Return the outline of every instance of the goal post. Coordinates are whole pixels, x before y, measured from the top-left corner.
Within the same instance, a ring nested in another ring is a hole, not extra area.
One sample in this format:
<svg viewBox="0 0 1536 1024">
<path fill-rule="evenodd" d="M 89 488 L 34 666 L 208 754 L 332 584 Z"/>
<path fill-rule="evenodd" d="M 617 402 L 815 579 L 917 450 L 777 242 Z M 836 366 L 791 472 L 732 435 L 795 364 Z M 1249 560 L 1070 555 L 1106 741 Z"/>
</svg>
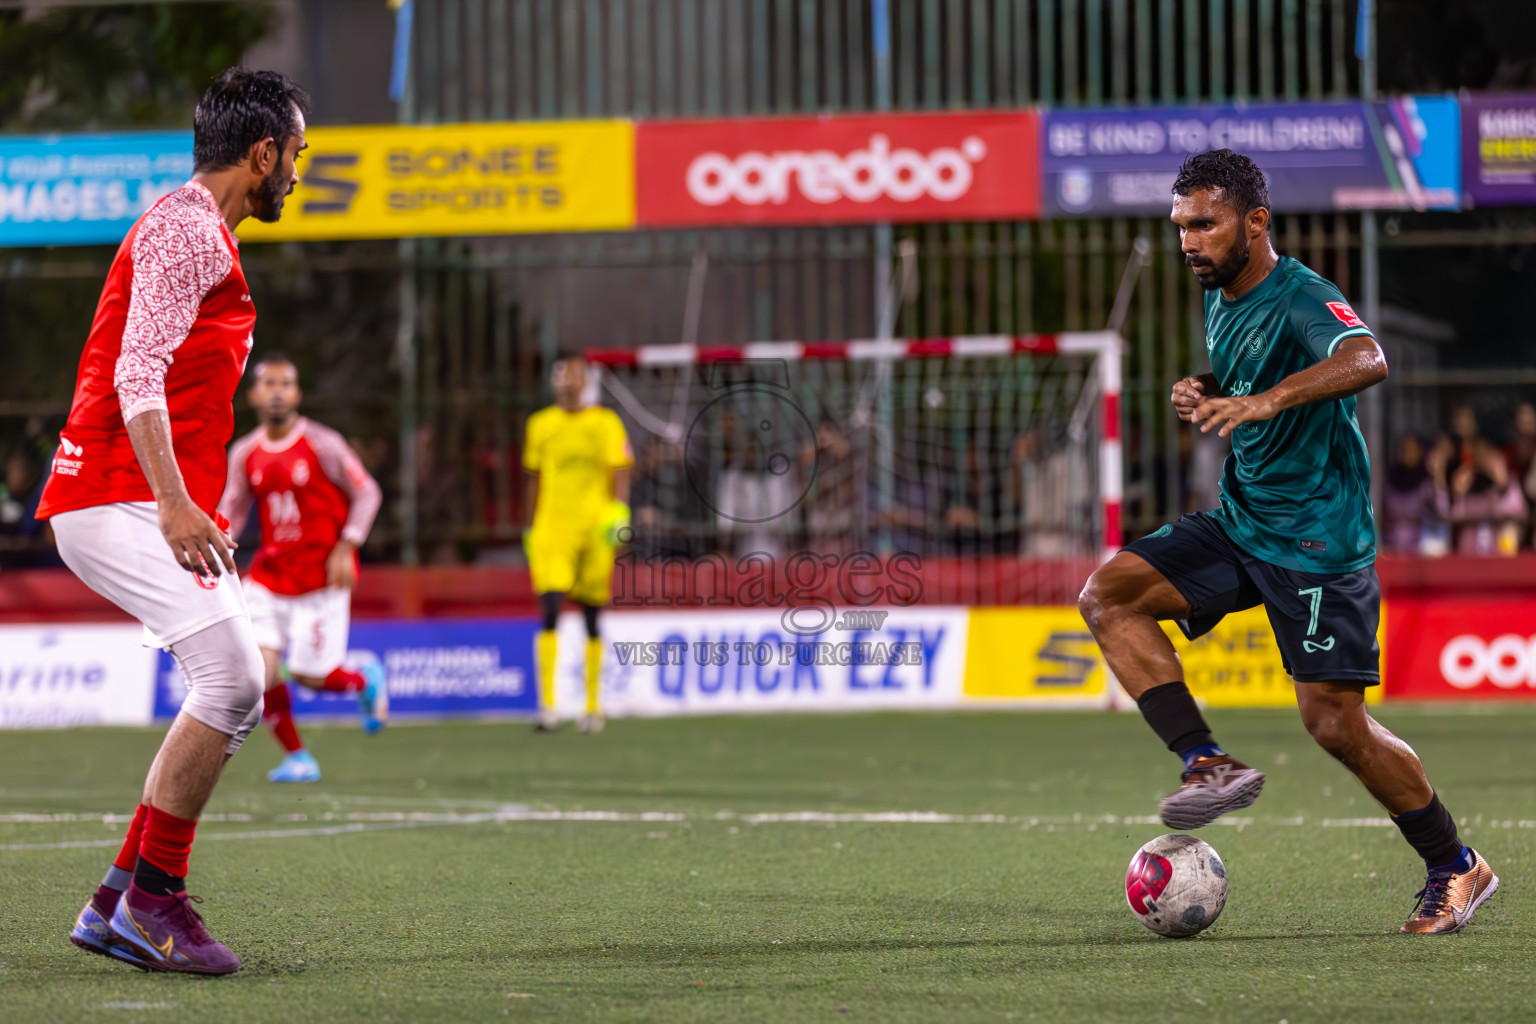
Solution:
<svg viewBox="0 0 1536 1024">
<path fill-rule="evenodd" d="M 766 508 L 784 499 L 812 474 L 816 482 L 789 533 L 831 544 L 839 533 L 886 545 L 919 537 L 964 556 L 1020 554 L 1109 557 L 1123 544 L 1121 402 L 1123 342 L 1116 332 L 1095 332 L 831 341 L 770 341 L 728 345 L 672 344 L 585 353 L 630 431 L 640 462 L 636 478 L 667 493 L 685 484 L 702 494 L 718 521 L 760 518 L 738 513 L 747 493 Z M 667 461 L 647 454 L 657 442 L 681 456 L 670 480 L 646 480 Z M 664 501 L 659 527 L 687 532 L 689 524 L 667 521 Z M 761 480 L 742 480 L 738 469 L 751 462 Z M 805 468 L 793 486 L 772 479 Z M 759 441 L 782 448 L 777 466 Z M 906 528 L 926 516 L 932 523 L 927 532 Z"/>
</svg>

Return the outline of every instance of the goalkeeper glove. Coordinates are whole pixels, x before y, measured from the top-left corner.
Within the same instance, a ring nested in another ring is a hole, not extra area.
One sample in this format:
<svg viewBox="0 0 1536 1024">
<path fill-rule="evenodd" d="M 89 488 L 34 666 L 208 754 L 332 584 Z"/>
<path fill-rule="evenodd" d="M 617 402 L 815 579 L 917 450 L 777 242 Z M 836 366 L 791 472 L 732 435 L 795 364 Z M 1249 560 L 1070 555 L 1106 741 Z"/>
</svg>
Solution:
<svg viewBox="0 0 1536 1024">
<path fill-rule="evenodd" d="M 627 504 L 618 500 L 613 500 L 608 505 L 601 524 L 600 533 L 604 543 L 616 548 L 632 538 L 631 523 L 631 511 Z"/>
</svg>

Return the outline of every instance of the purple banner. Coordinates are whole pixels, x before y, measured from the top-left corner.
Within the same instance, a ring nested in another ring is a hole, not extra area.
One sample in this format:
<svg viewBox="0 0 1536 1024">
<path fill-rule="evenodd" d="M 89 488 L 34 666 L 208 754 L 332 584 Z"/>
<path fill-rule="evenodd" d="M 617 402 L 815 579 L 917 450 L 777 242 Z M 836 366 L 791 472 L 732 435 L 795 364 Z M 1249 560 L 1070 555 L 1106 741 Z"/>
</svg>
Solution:
<svg viewBox="0 0 1536 1024">
<path fill-rule="evenodd" d="M 1344 209 L 1454 209 L 1459 205 L 1458 110 L 1455 100 L 1441 97 L 1403 97 L 1374 105 L 1358 101 L 1252 106 L 1216 106 L 1057 111 L 1046 115 L 1044 127 L 1044 207 L 1048 216 L 1167 216 L 1171 205 L 1171 185 L 1180 164 L 1190 155 L 1226 147 L 1253 158 L 1265 172 L 1276 212 L 1320 212 Z"/>
<path fill-rule="evenodd" d="M 1470 203 L 1477 206 L 1536 205 L 1536 94 L 1468 96 L 1462 100 L 1463 172 L 1464 190 Z"/>
</svg>

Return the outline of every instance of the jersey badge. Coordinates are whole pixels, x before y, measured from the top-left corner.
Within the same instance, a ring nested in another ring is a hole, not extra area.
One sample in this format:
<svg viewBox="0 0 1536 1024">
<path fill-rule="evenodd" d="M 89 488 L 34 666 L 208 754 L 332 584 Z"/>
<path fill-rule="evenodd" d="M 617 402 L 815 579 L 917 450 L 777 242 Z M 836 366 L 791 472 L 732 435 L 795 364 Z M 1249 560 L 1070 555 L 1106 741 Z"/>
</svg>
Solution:
<svg viewBox="0 0 1536 1024">
<path fill-rule="evenodd" d="M 310 478 L 310 469 L 306 459 L 297 459 L 294 464 L 291 473 L 291 478 L 294 485 L 301 487 L 306 485 Z"/>
<path fill-rule="evenodd" d="M 1348 327 L 1364 327 L 1364 323 L 1346 302 L 1327 302 L 1326 306 L 1338 320 Z"/>
<path fill-rule="evenodd" d="M 1267 351 L 1268 347 L 1268 341 L 1262 329 L 1255 327 L 1247 336 L 1243 344 L 1244 353 L 1250 359 L 1256 361 L 1261 360 Z"/>
</svg>

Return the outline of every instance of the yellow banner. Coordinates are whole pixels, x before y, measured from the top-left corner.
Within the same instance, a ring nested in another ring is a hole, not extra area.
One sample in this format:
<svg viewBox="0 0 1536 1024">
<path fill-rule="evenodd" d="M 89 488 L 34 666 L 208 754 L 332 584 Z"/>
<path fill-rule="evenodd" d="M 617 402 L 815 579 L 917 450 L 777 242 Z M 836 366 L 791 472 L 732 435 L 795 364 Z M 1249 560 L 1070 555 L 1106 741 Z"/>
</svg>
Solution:
<svg viewBox="0 0 1536 1024">
<path fill-rule="evenodd" d="M 307 135 L 309 146 L 300 163 L 301 179 L 277 224 L 244 221 L 239 232 L 242 240 L 257 241 L 424 237 L 621 229 L 635 226 L 634 128 L 628 121 L 572 122 L 311 128 Z"/>
<path fill-rule="evenodd" d="M 1075 607 L 1011 608 L 976 608 L 971 610 L 963 692 L 967 701 L 1101 706 L 1107 701 L 1106 674 L 1099 651 Z"/>
<path fill-rule="evenodd" d="M 1075 607 L 1008 608 L 976 608 L 971 611 L 963 694 L 968 702 L 1102 705 L 1107 702 L 1105 668 L 1100 653 Z M 1162 624 L 1183 661 L 1185 679 L 1193 695 L 1215 707 L 1294 706 L 1294 683 L 1284 671 L 1281 656 L 1263 607 L 1227 615 L 1212 632 L 1190 643 L 1172 622 Z M 1378 638 L 1385 652 L 1386 609 L 1384 605 Z M 1370 704 L 1382 699 L 1380 685 L 1365 691 Z"/>
<path fill-rule="evenodd" d="M 1282 667 L 1282 658 L 1265 610 L 1262 606 L 1228 615 L 1209 633 L 1192 642 L 1185 639 L 1174 622 L 1161 623 L 1183 662 L 1185 680 L 1191 692 L 1213 707 L 1295 706 L 1294 682 Z M 1378 642 L 1385 653 L 1386 609 L 1384 605 L 1378 631 Z M 1378 685 L 1365 690 L 1368 703 L 1379 702 L 1383 689 Z"/>
</svg>

